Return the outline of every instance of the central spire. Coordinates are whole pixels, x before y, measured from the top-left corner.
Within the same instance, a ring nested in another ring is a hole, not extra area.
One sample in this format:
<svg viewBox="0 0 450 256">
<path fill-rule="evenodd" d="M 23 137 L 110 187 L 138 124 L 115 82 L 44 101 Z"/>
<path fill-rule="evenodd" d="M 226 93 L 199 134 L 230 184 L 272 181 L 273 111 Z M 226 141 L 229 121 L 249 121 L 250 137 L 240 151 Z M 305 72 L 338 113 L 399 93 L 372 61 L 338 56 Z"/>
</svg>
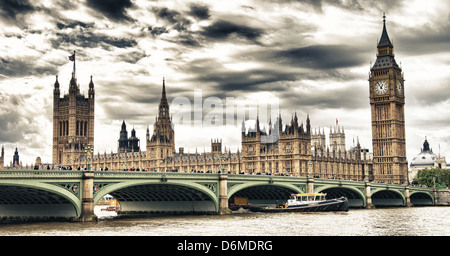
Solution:
<svg viewBox="0 0 450 256">
<path fill-rule="evenodd" d="M 163 84 L 162 95 L 162 99 L 166 99 L 166 95 L 165 84 L 165 77 L 163 77 Z"/>
<path fill-rule="evenodd" d="M 386 17 L 384 13 L 383 14 L 383 27 L 381 37 L 378 43 L 377 48 L 377 59 L 373 66 L 372 66 L 371 70 L 378 70 L 390 68 L 394 68 L 400 70 L 400 68 L 396 62 L 394 56 L 393 44 L 392 43 L 388 35 L 386 27 Z"/>
<path fill-rule="evenodd" d="M 386 25 L 386 17 L 384 12 L 383 14 L 383 28 L 381 37 L 379 42 L 377 46 L 378 48 L 385 47 L 387 46 L 392 48 L 393 46 L 393 45 L 390 40 L 387 32 Z"/>
<path fill-rule="evenodd" d="M 166 96 L 165 83 L 165 79 L 163 76 L 163 82 L 162 95 L 159 106 L 159 119 L 169 119 L 169 107 L 168 102 Z"/>
</svg>

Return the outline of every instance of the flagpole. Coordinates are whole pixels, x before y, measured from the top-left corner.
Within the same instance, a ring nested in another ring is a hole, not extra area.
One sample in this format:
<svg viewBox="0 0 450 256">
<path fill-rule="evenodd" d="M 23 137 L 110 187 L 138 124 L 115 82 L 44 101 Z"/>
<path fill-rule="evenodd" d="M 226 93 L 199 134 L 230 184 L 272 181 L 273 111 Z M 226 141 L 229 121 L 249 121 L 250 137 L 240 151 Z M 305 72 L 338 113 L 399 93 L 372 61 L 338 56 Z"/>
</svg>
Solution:
<svg viewBox="0 0 450 256">
<path fill-rule="evenodd" d="M 75 63 L 76 59 L 75 54 L 75 49 L 73 54 L 74 58 L 74 62 L 73 60 L 74 63 L 73 64 L 74 78 L 76 78 L 76 74 L 75 76 L 76 72 Z"/>
</svg>

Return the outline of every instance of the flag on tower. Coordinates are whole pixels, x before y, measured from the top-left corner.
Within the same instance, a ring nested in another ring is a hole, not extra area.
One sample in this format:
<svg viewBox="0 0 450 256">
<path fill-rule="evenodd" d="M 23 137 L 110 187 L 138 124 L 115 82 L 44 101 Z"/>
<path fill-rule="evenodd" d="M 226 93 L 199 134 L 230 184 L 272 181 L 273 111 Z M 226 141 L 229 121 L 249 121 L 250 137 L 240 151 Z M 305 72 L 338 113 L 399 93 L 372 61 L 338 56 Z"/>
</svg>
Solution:
<svg viewBox="0 0 450 256">
<path fill-rule="evenodd" d="M 75 49 L 73 53 L 73 54 L 69 56 L 68 55 L 69 60 L 73 62 L 73 71 L 72 75 L 75 79 L 75 73 L 76 75 L 75 70 Z"/>
<path fill-rule="evenodd" d="M 336 127 L 338 124 L 338 119 L 336 117 Z"/>
</svg>

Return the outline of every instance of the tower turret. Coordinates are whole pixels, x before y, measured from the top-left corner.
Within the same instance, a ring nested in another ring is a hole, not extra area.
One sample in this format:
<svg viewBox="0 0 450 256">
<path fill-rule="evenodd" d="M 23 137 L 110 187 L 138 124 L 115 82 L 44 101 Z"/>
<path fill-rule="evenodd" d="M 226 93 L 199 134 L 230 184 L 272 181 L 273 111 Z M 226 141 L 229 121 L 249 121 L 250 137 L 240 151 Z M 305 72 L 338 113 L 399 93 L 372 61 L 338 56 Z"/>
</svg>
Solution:
<svg viewBox="0 0 450 256">
<path fill-rule="evenodd" d="M 93 79 L 93 78 L 92 74 L 90 77 L 89 90 L 89 99 L 94 98 L 95 94 Z"/>
<path fill-rule="evenodd" d="M 120 134 L 118 142 L 118 152 L 120 153 L 124 153 L 128 146 L 128 133 L 127 133 L 125 121 L 123 121 L 120 132 Z"/>
<path fill-rule="evenodd" d="M 17 167 L 20 166 L 19 157 L 18 151 L 17 147 L 16 147 L 13 158 L 13 161 L 12 165 L 13 167 Z"/>
<path fill-rule="evenodd" d="M 74 62 L 72 75 L 69 84 L 69 94 L 60 99 L 60 87 L 57 75 L 54 85 L 53 120 L 53 144 L 52 161 L 56 164 L 70 165 L 75 168 L 75 161 L 81 161 L 86 154 L 85 148 L 89 145 L 94 146 L 94 137 L 95 99 L 94 84 L 91 76 L 89 87 L 89 97 L 80 94 L 80 89 L 77 81 L 75 69 L 75 50 L 73 55 L 69 56 L 69 60 Z"/>
<path fill-rule="evenodd" d="M 2 144 L 2 147 L 0 157 L 0 168 L 4 168 L 4 147 Z"/>
</svg>

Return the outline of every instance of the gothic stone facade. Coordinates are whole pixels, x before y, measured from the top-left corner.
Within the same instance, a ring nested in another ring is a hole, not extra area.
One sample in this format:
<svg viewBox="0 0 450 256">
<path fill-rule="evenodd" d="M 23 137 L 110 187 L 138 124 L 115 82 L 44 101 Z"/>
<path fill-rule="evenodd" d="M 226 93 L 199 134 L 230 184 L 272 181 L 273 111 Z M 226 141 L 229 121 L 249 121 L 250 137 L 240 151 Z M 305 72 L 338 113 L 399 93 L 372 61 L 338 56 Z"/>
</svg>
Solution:
<svg viewBox="0 0 450 256">
<path fill-rule="evenodd" d="M 94 146 L 94 125 L 95 97 L 94 84 L 92 80 L 92 75 L 89 85 L 88 98 L 80 94 L 80 89 L 74 72 L 69 84 L 69 92 L 60 99 L 60 87 L 57 76 L 54 84 L 53 111 L 53 139 L 52 160 L 53 164 L 72 165 L 78 159 L 86 154 L 85 151 L 88 145 Z"/>
<path fill-rule="evenodd" d="M 291 122 L 287 124 L 283 127 L 281 115 L 278 117 L 273 129 L 269 122 L 269 131 L 261 131 L 259 127 L 259 121 L 257 120 L 255 129 L 246 131 L 244 123 L 242 131 L 242 151 L 241 164 L 244 173 L 256 173 L 282 175 L 297 176 L 305 177 L 310 176 L 322 178 L 334 178 L 356 180 L 363 180 L 369 177 L 372 163 L 370 158 L 365 153 L 361 153 L 361 149 L 359 142 L 355 149 L 350 151 L 345 151 L 345 141 L 341 139 L 346 137 L 342 131 L 330 131 L 330 145 L 326 147 L 324 134 L 312 135 L 309 115 L 306 120 L 306 126 L 299 125 L 296 113 L 291 119 Z M 330 146 L 333 149 L 330 154 Z"/>
</svg>

